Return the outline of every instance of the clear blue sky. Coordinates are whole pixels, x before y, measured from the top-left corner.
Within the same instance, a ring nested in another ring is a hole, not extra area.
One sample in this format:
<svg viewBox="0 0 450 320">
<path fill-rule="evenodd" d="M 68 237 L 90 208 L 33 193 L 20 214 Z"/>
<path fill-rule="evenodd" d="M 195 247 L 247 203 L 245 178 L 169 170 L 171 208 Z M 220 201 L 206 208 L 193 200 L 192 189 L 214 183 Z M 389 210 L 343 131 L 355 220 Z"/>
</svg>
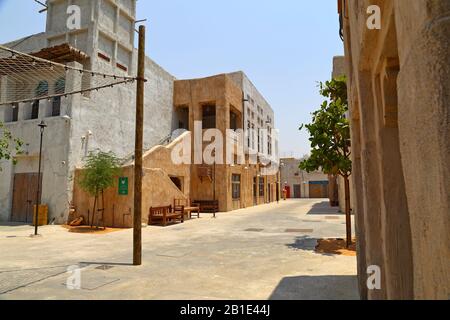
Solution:
<svg viewBox="0 0 450 320">
<path fill-rule="evenodd" d="M 299 125 L 312 119 L 310 113 L 319 106 L 322 100 L 317 91 L 317 81 L 326 80 L 331 76 L 333 55 L 343 55 L 343 46 L 338 34 L 338 18 L 335 0 L 192 0 L 139 0 L 137 19 L 148 18 L 147 54 L 177 78 L 193 78 L 243 69 L 273 107 L 276 115 L 276 125 L 280 132 L 280 149 L 282 156 L 300 156 L 309 152 L 308 134 L 298 131 Z M 5 42 L 43 31 L 45 27 L 45 14 L 37 14 L 39 7 L 33 0 L 0 0 L 0 44 Z"/>
</svg>

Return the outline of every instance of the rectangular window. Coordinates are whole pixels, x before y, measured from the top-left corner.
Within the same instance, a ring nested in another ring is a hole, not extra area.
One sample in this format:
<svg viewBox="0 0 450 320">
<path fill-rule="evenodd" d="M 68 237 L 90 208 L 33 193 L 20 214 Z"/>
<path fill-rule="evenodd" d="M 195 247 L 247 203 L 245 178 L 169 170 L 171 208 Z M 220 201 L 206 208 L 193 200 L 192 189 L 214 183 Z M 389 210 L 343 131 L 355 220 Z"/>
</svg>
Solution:
<svg viewBox="0 0 450 320">
<path fill-rule="evenodd" d="M 31 118 L 29 119 L 38 119 L 39 115 L 39 107 L 40 103 L 39 100 L 37 100 L 33 102 L 32 107 L 31 114 Z"/>
<path fill-rule="evenodd" d="M 237 130 L 238 128 L 238 118 L 236 114 L 237 113 L 235 113 L 231 111 L 230 114 L 230 129 L 233 130 Z"/>
<path fill-rule="evenodd" d="M 257 196 L 257 177 L 254 177 L 253 182 L 253 195 L 255 199 Z"/>
<path fill-rule="evenodd" d="M 205 105 L 203 106 L 202 115 L 203 129 L 212 129 L 216 128 L 216 109 L 215 105 Z"/>
<path fill-rule="evenodd" d="M 61 115 L 61 97 L 54 97 L 52 101 L 52 117 L 56 117 Z"/>
<path fill-rule="evenodd" d="M 12 122 L 17 122 L 18 120 L 19 108 L 19 104 L 14 104 L 12 107 Z"/>
<path fill-rule="evenodd" d="M 241 175 L 235 174 L 233 174 L 232 177 L 232 196 L 233 200 L 239 200 L 241 197 Z"/>
<path fill-rule="evenodd" d="M 264 197 L 265 193 L 264 183 L 264 179 L 265 178 L 261 177 L 259 179 L 259 195 L 260 197 Z"/>
</svg>

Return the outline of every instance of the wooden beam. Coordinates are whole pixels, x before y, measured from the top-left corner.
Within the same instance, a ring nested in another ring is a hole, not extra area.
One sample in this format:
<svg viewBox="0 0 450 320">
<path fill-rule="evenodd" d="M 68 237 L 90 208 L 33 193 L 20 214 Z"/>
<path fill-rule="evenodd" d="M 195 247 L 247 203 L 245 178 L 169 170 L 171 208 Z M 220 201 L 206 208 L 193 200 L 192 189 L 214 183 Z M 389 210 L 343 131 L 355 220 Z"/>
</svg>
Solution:
<svg viewBox="0 0 450 320">
<path fill-rule="evenodd" d="M 136 113 L 135 161 L 134 186 L 134 212 L 133 251 L 133 263 L 136 267 L 142 264 L 142 189 L 143 165 L 143 141 L 144 109 L 144 95 L 145 73 L 145 26 L 140 25 L 139 30 L 138 66 L 137 75 Z"/>
</svg>

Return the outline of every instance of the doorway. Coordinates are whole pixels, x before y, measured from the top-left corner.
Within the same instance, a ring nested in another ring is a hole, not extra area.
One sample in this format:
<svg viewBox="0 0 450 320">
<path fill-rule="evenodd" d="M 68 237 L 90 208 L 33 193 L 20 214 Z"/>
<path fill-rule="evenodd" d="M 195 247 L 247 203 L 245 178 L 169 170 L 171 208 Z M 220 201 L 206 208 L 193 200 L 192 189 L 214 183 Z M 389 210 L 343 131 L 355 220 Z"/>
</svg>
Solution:
<svg viewBox="0 0 450 320">
<path fill-rule="evenodd" d="M 294 187 L 294 198 L 298 199 L 301 198 L 301 185 L 296 185 L 292 186 Z"/>
<path fill-rule="evenodd" d="M 42 187 L 42 173 L 39 180 L 38 177 L 38 173 L 21 173 L 19 174 L 15 174 L 14 178 L 13 197 L 13 201 L 11 219 L 12 222 L 32 223 L 33 219 L 33 207 L 36 201 L 37 192 L 38 188 L 38 180 L 41 187 Z M 41 193 L 38 197 L 41 198 Z"/>
</svg>

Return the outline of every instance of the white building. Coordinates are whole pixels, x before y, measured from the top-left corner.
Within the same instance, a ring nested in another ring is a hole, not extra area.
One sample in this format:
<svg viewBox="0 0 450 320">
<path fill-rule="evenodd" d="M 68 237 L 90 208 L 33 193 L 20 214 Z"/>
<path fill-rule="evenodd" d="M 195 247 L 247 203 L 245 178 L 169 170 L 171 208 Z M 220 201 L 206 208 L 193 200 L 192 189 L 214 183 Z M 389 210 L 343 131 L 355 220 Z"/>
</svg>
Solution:
<svg viewBox="0 0 450 320">
<path fill-rule="evenodd" d="M 16 167 L 8 162 L 1 162 L 0 183 L 0 220 L 9 221 L 28 222 L 32 221 L 32 208 L 36 198 L 35 190 L 38 168 L 39 136 L 38 124 L 44 119 L 48 126 L 44 135 L 42 202 L 50 207 L 50 219 L 60 223 L 65 222 L 71 200 L 74 168 L 82 166 L 82 159 L 91 151 L 98 149 L 115 152 L 120 158 L 130 155 L 134 149 L 135 115 L 135 85 L 122 85 L 95 92 L 61 98 L 61 109 L 53 112 L 53 101 L 40 101 L 38 108 L 31 103 L 24 103 L 17 106 L 0 106 L 0 118 L 15 137 L 21 138 L 25 143 L 25 155 L 21 156 Z M 68 5 L 75 2 L 67 0 L 49 0 L 46 31 L 4 45 L 19 52 L 36 53 L 46 48 L 50 52 L 62 44 L 69 44 L 85 54 L 78 54 L 68 46 L 66 52 L 61 53 L 68 55 L 64 62 L 71 66 L 110 74 L 135 75 L 136 50 L 134 49 L 135 33 L 134 28 L 136 0 L 79 0 L 75 3 L 81 8 L 81 29 L 72 31 L 68 30 L 66 26 Z M 173 89 L 174 77 L 147 57 L 145 74 L 147 81 L 145 87 L 145 147 L 149 148 L 157 144 L 172 132 L 173 116 Z M 65 81 L 65 92 L 71 91 L 80 85 L 82 75 L 75 72 L 67 74 Z M 51 94 L 57 84 L 48 82 L 48 89 Z M 7 85 L 4 80 L 1 86 L 5 89 Z M 54 60 L 59 53 L 55 50 Z M 6 99 L 4 94 L 0 99 Z"/>
</svg>

